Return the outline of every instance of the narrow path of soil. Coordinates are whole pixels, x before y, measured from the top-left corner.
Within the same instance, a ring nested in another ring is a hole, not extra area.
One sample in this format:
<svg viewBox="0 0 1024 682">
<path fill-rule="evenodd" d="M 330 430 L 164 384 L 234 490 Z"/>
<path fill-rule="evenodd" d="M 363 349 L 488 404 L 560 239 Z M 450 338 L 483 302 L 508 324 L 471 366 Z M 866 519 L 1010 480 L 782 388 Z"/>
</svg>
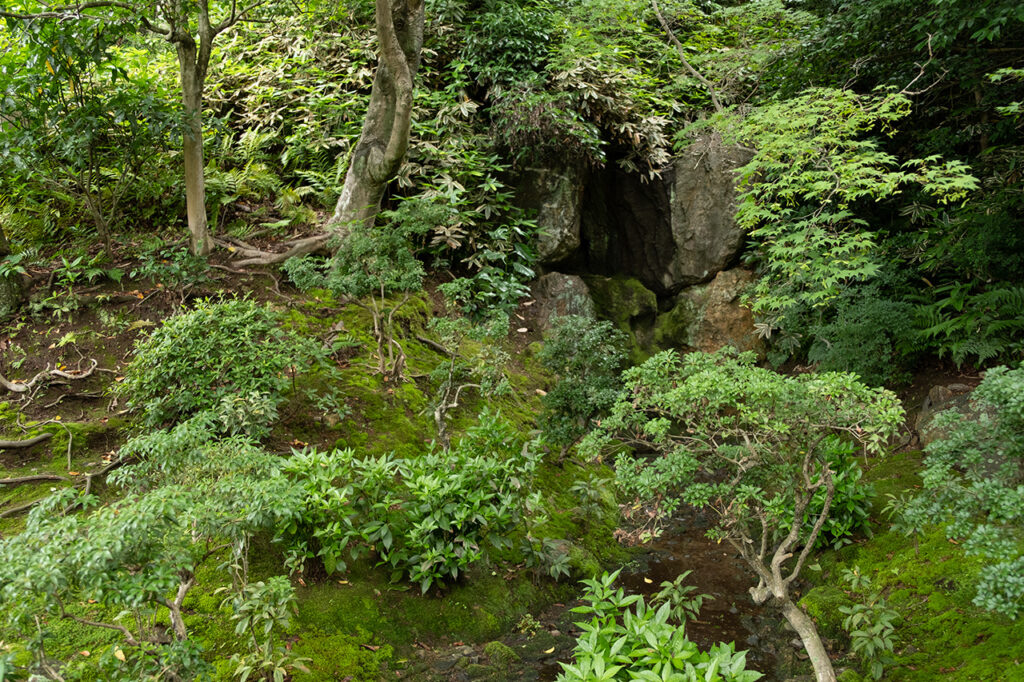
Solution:
<svg viewBox="0 0 1024 682">
<path fill-rule="evenodd" d="M 618 584 L 631 594 L 651 595 L 660 590 L 660 583 L 673 580 L 684 571 L 692 571 L 687 582 L 697 588 L 698 593 L 711 595 L 712 600 L 705 600 L 699 619 L 688 623 L 686 629 L 689 638 L 705 649 L 719 642 L 734 642 L 737 650 L 747 650 L 748 667 L 764 673 L 764 680 L 786 679 L 778 674 L 776 654 L 789 645 L 779 634 L 781 618 L 769 610 L 755 606 L 748 592 L 754 580 L 742 562 L 728 547 L 705 538 L 706 525 L 698 520 L 694 523 L 680 524 L 646 547 L 631 565 L 620 574 Z M 427 655 L 433 662 L 426 664 L 433 674 L 428 678 L 467 682 L 472 679 L 553 682 L 561 672 L 560 662 L 570 661 L 578 630 L 573 623 L 581 617 L 570 610 L 580 602 L 553 605 L 535 616 L 535 630 L 510 634 L 501 640 L 518 656 L 515 665 L 496 670 L 487 668 L 494 664 L 484 652 L 484 647 L 458 646 Z"/>
<path fill-rule="evenodd" d="M 766 640 L 765 632 L 772 629 L 777 621 L 773 614 L 754 604 L 747 590 L 754 584 L 752 575 L 728 545 L 717 543 L 705 537 L 706 526 L 698 522 L 668 531 L 650 545 L 649 551 L 639 559 L 638 571 L 620 575 L 620 584 L 630 593 L 652 595 L 660 590 L 662 582 L 674 580 L 685 571 L 692 571 L 685 582 L 697 588 L 696 593 L 710 595 L 713 599 L 704 601 L 699 618 L 686 624 L 686 635 L 703 650 L 719 642 L 734 642 L 736 650 L 747 650 L 748 667 L 764 672 L 766 679 L 771 679 L 776 664 L 773 643 Z"/>
</svg>

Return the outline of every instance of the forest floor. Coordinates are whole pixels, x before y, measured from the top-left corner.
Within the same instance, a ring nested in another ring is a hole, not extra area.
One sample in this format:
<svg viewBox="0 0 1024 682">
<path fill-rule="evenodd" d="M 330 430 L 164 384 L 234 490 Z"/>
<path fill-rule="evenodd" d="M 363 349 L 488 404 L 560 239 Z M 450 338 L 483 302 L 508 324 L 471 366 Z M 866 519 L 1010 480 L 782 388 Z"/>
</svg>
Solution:
<svg viewBox="0 0 1024 682">
<path fill-rule="evenodd" d="M 317 661 L 309 675 L 296 675 L 295 680 L 431 679 L 554 680 L 575 645 L 575 579 L 628 562 L 621 584 L 631 593 L 649 594 L 685 570 L 700 593 L 710 594 L 699 619 L 688 625 L 688 635 L 702 646 L 725 640 L 750 651 L 749 661 L 772 679 L 787 679 L 806 670 L 802 655 L 771 609 L 753 609 L 746 591 L 752 580 L 735 555 L 704 537 L 700 518 L 684 518 L 653 544 L 639 550 L 620 548 L 613 538 L 618 514 L 610 502 L 599 519 L 584 519 L 566 490 L 575 482 L 592 477 L 586 466 L 568 462 L 548 465 L 540 478 L 557 518 L 551 523 L 574 552 L 573 580 L 556 583 L 521 566 L 498 563 L 445 592 L 418 596 L 399 589 L 363 565 L 341 580 L 310 581 L 299 588 L 299 614 L 288 641 L 296 651 Z M 214 268 L 197 278 L 186 277 L 165 261 L 167 277 L 151 276 L 58 288 L 52 272 L 34 272 L 34 301 L 52 301 L 0 328 L 0 375 L 21 382 L 56 367 L 72 378 L 40 379 L 31 391 L 8 394 L 0 407 L 0 438 L 16 440 L 52 434 L 37 446 L 0 451 L 0 478 L 39 477 L 29 483 L 0 485 L 0 535 L 17 534 L 32 503 L 62 486 L 85 486 L 109 498 L 100 474 L 117 462 L 117 450 L 133 431 L 132 415 L 115 388 L 139 338 L 196 299 L 241 294 L 288 311 L 293 324 L 316 336 L 338 328 L 367 335 L 360 313 L 325 297 L 302 295 L 270 274 L 233 272 L 229 261 L 214 259 Z M 855 668 L 837 608 L 865 597 L 846 590 L 839 577 L 844 568 L 859 567 L 900 613 L 895 660 L 887 667 L 886 680 L 979 680 L 1024 679 L 1024 625 L 984 613 L 970 603 L 978 567 L 939 535 L 910 539 L 890 531 L 883 513 L 887 495 L 915 488 L 921 456 L 912 431 L 914 413 L 932 386 L 955 382 L 977 385 L 978 374 L 935 365 L 919 373 L 901 395 L 910 415 L 902 447 L 891 456 L 868 462 L 864 470 L 877 491 L 871 519 L 877 534 L 835 552 L 822 552 L 816 572 L 808 572 L 803 603 L 817 620 L 839 667 Z M 281 454 L 300 444 L 326 448 L 357 445 L 373 452 L 422 448 L 432 432 L 426 413 L 428 387 L 418 378 L 398 391 L 380 384 L 365 370 L 365 357 L 357 351 L 336 358 L 345 379 L 346 409 L 336 415 L 301 401 L 288 404 L 266 447 Z M 498 406 L 527 431 L 540 410 L 539 395 L 550 384 L 534 355 L 541 336 L 529 301 L 518 310 L 508 337 L 514 393 Z M 232 645 L 231 625 L 213 594 L 220 578 L 202 576 L 202 589 L 188 602 L 191 628 L 208 642 L 213 656 Z M 436 353 L 414 339 L 441 304 L 429 285 L 405 317 L 411 375 L 423 377 L 437 362 Z M 269 548 L 252 570 L 270 575 L 281 570 L 276 550 Z M 82 632 L 61 632 L 70 648 L 82 648 Z M 482 401 L 470 400 L 455 427 L 463 426 Z M 89 634 L 83 646 L 105 646 L 111 636 Z M 138 267 L 128 259 L 117 266 L 127 272 Z"/>
</svg>

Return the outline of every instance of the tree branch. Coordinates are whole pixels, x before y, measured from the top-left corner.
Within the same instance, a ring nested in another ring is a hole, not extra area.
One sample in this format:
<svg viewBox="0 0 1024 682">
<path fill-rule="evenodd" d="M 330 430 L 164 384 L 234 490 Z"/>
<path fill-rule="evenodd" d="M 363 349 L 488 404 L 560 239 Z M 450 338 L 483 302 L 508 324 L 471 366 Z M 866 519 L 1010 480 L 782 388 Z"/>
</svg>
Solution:
<svg viewBox="0 0 1024 682">
<path fill-rule="evenodd" d="M 0 485 L 16 485 L 24 483 L 40 481 L 68 481 L 66 477 L 54 474 L 38 474 L 29 476 L 1 479 L 0 480 Z"/>
<path fill-rule="evenodd" d="M 712 84 L 690 64 L 685 55 L 685 49 L 674 33 L 661 11 L 657 0 L 651 0 L 654 9 L 658 19 L 677 51 L 680 59 L 686 69 L 705 86 L 708 91 L 716 111 L 720 113 L 723 109 Z"/>
<path fill-rule="evenodd" d="M 29 439 L 17 441 L 9 440 L 0 440 L 0 450 L 29 448 L 37 444 L 48 440 L 54 437 L 52 433 L 47 432 L 35 437 Z"/>
</svg>

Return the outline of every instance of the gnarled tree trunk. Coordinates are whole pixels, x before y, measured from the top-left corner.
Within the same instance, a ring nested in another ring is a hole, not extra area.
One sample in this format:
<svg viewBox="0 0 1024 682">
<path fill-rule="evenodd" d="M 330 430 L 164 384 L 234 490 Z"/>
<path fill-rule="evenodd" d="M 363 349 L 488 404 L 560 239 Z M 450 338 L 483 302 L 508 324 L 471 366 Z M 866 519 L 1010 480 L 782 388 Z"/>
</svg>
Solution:
<svg viewBox="0 0 1024 682">
<path fill-rule="evenodd" d="M 375 75 L 368 109 L 359 140 L 354 151 L 342 191 L 328 226 L 331 230 L 343 229 L 352 225 L 372 222 L 379 211 L 382 198 L 388 182 L 396 175 L 408 149 L 413 99 L 413 78 L 418 68 L 423 41 L 424 19 L 424 0 L 376 0 L 376 26 L 380 48 L 380 60 Z"/>
<path fill-rule="evenodd" d="M 242 259 L 236 262 L 238 266 L 279 264 L 288 259 L 323 250 L 334 235 L 343 236 L 351 226 L 371 224 L 378 213 L 387 184 L 396 176 L 408 148 L 412 117 L 413 81 L 419 65 L 423 41 L 425 0 L 375 0 L 375 15 L 380 54 L 368 108 L 359 140 L 354 150 L 341 193 L 325 232 L 290 242 L 284 252 L 272 253 L 250 248 L 235 248 Z"/>
</svg>

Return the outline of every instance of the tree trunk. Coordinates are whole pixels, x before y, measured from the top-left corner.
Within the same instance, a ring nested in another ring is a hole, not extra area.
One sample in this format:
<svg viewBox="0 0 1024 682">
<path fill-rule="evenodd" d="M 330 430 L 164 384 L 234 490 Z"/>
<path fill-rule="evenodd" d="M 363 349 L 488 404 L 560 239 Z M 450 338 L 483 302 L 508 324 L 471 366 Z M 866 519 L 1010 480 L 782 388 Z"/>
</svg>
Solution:
<svg viewBox="0 0 1024 682">
<path fill-rule="evenodd" d="M 375 75 L 368 109 L 360 137 L 353 154 L 342 191 L 328 226 L 333 230 L 344 229 L 357 224 L 370 224 L 377 215 L 388 182 L 397 174 L 408 147 L 413 97 L 413 77 L 418 68 L 423 41 L 424 19 L 424 0 L 376 0 L 376 25 L 380 49 L 380 60 Z"/>
<path fill-rule="evenodd" d="M 205 188 L 202 119 L 202 100 L 204 80 L 198 72 L 195 44 L 190 42 L 176 42 L 183 97 L 183 102 L 187 125 L 182 137 L 188 227 L 190 234 L 190 249 L 194 255 L 207 256 L 213 248 L 213 240 L 208 227 L 205 200 Z"/>
<path fill-rule="evenodd" d="M 831 661 L 818 633 L 813 620 L 797 605 L 787 598 L 781 601 L 780 607 L 785 618 L 799 635 L 814 668 L 817 682 L 836 682 L 836 676 Z"/>
<path fill-rule="evenodd" d="M 0 278 L 0 319 L 5 319 L 18 311 L 21 307 L 25 291 L 20 273 L 12 271 Z M 0 229 L 0 260 L 11 254 L 10 244 L 1 226 Z"/>
</svg>

